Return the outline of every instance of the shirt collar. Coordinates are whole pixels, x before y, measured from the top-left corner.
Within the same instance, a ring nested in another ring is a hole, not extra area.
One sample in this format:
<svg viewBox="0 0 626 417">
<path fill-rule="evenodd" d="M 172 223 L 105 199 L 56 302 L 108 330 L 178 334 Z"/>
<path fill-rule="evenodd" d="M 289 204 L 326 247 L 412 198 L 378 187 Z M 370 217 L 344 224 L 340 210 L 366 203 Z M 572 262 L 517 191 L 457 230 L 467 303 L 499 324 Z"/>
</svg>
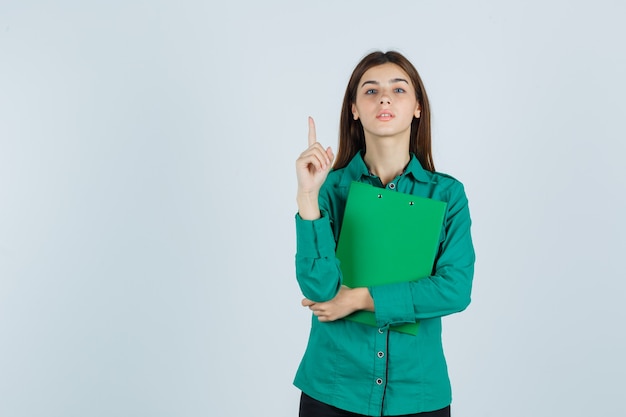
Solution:
<svg viewBox="0 0 626 417">
<path fill-rule="evenodd" d="M 433 178 L 432 173 L 424 169 L 419 161 L 415 155 L 411 152 L 411 158 L 404 173 L 409 174 L 409 173 L 418 181 L 428 183 L 433 182 Z"/>
<path fill-rule="evenodd" d="M 340 184 L 342 186 L 349 186 L 352 181 L 358 180 L 364 176 L 369 176 L 373 175 L 369 171 L 362 157 L 362 150 L 356 154 L 345 168 Z M 411 152 L 411 158 L 403 174 L 411 174 L 415 180 L 422 182 L 429 183 L 433 181 L 432 176 L 428 171 L 424 170 L 416 156 Z"/>
</svg>

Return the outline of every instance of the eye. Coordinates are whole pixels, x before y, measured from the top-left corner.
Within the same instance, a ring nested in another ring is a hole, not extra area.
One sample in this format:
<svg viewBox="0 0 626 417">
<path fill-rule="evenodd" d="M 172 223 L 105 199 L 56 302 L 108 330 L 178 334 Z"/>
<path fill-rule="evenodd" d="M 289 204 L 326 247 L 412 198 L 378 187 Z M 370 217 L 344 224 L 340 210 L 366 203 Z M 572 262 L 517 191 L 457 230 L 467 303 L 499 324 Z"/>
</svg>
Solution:
<svg viewBox="0 0 626 417">
<path fill-rule="evenodd" d="M 394 92 L 399 93 L 404 93 L 407 91 L 402 88 L 398 87 L 394 89 Z"/>
<path fill-rule="evenodd" d="M 373 89 L 369 89 L 365 91 L 365 94 L 368 95 L 376 94 L 377 92 L 377 90 Z"/>
</svg>

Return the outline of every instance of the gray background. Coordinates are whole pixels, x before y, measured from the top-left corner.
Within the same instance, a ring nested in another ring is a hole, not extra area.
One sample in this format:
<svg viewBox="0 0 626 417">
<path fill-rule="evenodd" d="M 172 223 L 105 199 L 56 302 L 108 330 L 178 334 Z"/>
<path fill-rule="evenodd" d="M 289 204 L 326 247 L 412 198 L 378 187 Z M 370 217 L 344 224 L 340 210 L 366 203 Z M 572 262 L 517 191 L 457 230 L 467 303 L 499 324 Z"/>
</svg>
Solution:
<svg viewBox="0 0 626 417">
<path fill-rule="evenodd" d="M 299 392 L 290 384 L 307 340 L 310 313 L 298 306 L 301 296 L 294 279 L 295 158 L 306 147 L 307 115 L 315 116 L 320 142 L 336 147 L 340 102 L 351 70 L 362 56 L 373 49 L 397 49 L 411 59 L 423 77 L 433 107 L 435 166 L 465 182 L 474 221 L 473 231 L 478 258 L 472 304 L 466 312 L 444 319 L 444 339 L 454 390 L 453 410 L 456 417 L 624 415 L 625 338 L 624 333 L 624 274 L 626 174 L 623 164 L 626 106 L 624 1 L 395 1 L 244 2 L 170 1 L 4 1 L 0 5 L 0 415 L 10 417 L 45 416 L 295 416 Z"/>
</svg>

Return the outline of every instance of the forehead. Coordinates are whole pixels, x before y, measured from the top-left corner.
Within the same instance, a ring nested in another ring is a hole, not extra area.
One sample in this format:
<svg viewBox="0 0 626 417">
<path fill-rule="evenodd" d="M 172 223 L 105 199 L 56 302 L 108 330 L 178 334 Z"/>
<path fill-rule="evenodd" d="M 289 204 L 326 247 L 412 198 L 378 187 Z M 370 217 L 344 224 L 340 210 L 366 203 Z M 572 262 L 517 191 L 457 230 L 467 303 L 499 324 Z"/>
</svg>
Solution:
<svg viewBox="0 0 626 417">
<path fill-rule="evenodd" d="M 410 78 L 406 72 L 399 66 L 393 63 L 386 63 L 384 64 L 375 66 L 368 69 L 363 75 L 359 83 L 359 87 L 363 82 L 370 81 L 375 81 L 381 83 L 397 79 L 403 79 L 412 85 Z"/>
</svg>

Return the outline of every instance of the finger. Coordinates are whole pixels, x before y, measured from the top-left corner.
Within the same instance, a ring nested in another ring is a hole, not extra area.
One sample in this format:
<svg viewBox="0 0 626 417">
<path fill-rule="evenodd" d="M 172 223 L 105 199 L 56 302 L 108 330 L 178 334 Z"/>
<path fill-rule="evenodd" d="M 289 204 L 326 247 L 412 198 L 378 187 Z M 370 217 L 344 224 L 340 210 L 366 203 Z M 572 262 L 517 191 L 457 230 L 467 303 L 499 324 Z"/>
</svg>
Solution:
<svg viewBox="0 0 626 417">
<path fill-rule="evenodd" d="M 330 147 L 325 150 L 320 144 L 316 142 L 304 151 L 300 156 L 303 157 L 313 156 L 318 159 L 320 163 L 324 165 L 324 168 L 332 163 L 333 158 L 334 160 L 334 155 Z"/>
<path fill-rule="evenodd" d="M 314 146 L 305 153 L 298 159 L 298 163 L 303 165 L 307 167 L 311 165 L 315 167 L 315 169 L 321 171 L 325 169 L 330 163 L 327 158 L 326 154 L 318 149 Z"/>
<path fill-rule="evenodd" d="M 309 306 L 309 307 L 315 304 L 315 303 L 308 299 L 304 298 L 301 302 L 301 305 L 305 307 Z"/>
<path fill-rule="evenodd" d="M 334 154 L 331 148 L 332 147 L 328 147 L 325 152 L 326 153 L 326 157 L 328 161 L 329 165 L 334 159 Z"/>
<path fill-rule="evenodd" d="M 309 129 L 308 134 L 308 145 L 310 146 L 316 143 L 316 133 L 315 124 L 313 118 L 309 116 L 308 121 L 308 125 Z"/>
</svg>

